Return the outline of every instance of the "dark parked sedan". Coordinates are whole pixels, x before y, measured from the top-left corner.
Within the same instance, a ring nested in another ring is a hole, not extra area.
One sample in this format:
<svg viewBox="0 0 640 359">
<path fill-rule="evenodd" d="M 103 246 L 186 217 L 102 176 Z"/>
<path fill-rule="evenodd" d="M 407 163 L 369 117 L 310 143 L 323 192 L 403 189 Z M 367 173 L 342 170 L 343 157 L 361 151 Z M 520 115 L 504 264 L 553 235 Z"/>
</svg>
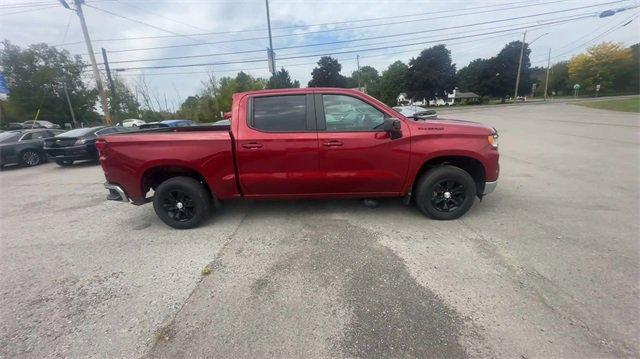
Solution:
<svg viewBox="0 0 640 359">
<path fill-rule="evenodd" d="M 86 160 L 97 161 L 98 157 L 98 152 L 95 145 L 98 136 L 130 131 L 130 128 L 118 127 L 112 127 L 96 126 L 98 127 L 80 128 L 62 133 L 55 137 L 45 140 L 44 149 L 48 155 L 55 159 L 56 163 L 61 166 L 71 165 L 75 161 Z"/>
<path fill-rule="evenodd" d="M 0 134 L 0 167 L 9 164 L 19 164 L 25 166 L 34 166 L 46 161 L 46 156 L 43 150 L 43 140 L 64 132 L 60 130 L 48 129 L 36 129 L 34 130 L 23 130 L 7 131 Z"/>
</svg>

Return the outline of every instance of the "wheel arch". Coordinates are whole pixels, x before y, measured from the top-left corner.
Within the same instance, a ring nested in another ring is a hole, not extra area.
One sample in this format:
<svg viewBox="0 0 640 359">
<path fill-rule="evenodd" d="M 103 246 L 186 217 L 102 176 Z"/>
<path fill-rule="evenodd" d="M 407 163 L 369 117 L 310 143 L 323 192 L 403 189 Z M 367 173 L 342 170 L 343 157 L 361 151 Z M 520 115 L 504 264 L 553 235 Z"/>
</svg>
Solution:
<svg viewBox="0 0 640 359">
<path fill-rule="evenodd" d="M 172 165 L 160 164 L 155 166 L 147 168 L 143 173 L 140 180 L 140 186 L 142 195 L 145 196 L 149 190 L 153 189 L 155 191 L 161 183 L 171 178 L 181 176 L 192 178 L 204 185 L 210 196 L 215 199 L 216 195 L 204 176 L 198 171 L 188 166 L 180 165 Z"/>
<path fill-rule="evenodd" d="M 458 167 L 470 174 L 476 185 L 476 194 L 481 198 L 484 189 L 486 178 L 486 170 L 481 161 L 471 156 L 459 155 L 445 155 L 426 159 L 417 172 L 412 185 L 413 189 L 412 192 L 415 193 L 415 186 L 421 176 L 432 168 L 445 165 L 450 165 Z"/>
</svg>

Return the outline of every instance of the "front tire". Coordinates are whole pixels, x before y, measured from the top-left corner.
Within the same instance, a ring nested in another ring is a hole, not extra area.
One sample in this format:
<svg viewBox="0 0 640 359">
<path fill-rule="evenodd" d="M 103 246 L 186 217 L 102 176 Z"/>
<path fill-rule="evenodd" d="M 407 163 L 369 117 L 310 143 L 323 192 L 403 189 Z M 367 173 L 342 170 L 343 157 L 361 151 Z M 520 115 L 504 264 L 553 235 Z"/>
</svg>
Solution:
<svg viewBox="0 0 640 359">
<path fill-rule="evenodd" d="M 23 166 L 34 166 L 39 165 L 42 161 L 42 156 L 38 151 L 32 150 L 24 150 L 20 155 L 20 164 Z"/>
<path fill-rule="evenodd" d="M 465 214 L 472 207 L 476 194 L 476 185 L 470 174 L 458 167 L 447 165 L 433 168 L 424 174 L 419 180 L 417 184 L 415 201 L 418 208 L 426 215 L 431 218 L 439 220 L 450 220 L 458 218 Z"/>
<path fill-rule="evenodd" d="M 206 218 L 210 211 L 211 201 L 209 193 L 204 185 L 192 178 L 179 176 L 171 178 L 161 183 L 155 192 L 153 203 L 154 209 L 159 218 L 165 223 L 170 226 L 177 229 L 188 229 L 196 227 Z"/>
</svg>

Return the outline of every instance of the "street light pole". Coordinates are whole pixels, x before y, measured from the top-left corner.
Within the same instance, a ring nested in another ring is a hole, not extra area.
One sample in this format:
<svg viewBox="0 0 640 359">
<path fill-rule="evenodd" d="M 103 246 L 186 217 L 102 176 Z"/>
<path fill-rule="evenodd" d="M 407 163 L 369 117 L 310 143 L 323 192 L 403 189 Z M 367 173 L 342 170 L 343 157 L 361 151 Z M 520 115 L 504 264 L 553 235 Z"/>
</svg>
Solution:
<svg viewBox="0 0 640 359">
<path fill-rule="evenodd" d="M 275 66 L 275 55 L 273 49 L 272 41 L 272 37 L 270 21 L 270 17 L 269 4 L 268 0 L 265 0 L 266 8 L 267 21 L 268 25 L 269 47 L 269 57 L 268 55 L 269 67 L 269 68 L 273 75 L 276 71 Z"/>
<path fill-rule="evenodd" d="M 358 90 L 360 90 L 361 86 L 361 79 L 360 68 L 359 59 L 359 55 L 356 55 L 357 68 L 358 86 Z"/>
<path fill-rule="evenodd" d="M 525 30 L 523 37 L 521 49 L 519 58 L 517 74 L 515 87 L 514 94 L 514 102 L 517 101 L 519 83 L 520 81 L 520 75 L 522 63 L 524 48 L 525 46 L 525 42 L 527 31 Z"/>
<path fill-rule="evenodd" d="M 75 11 L 80 20 L 82 30 L 89 55 L 96 83 L 96 86 L 98 90 L 102 108 L 104 113 L 106 126 L 111 124 L 111 119 L 108 105 L 108 101 L 103 86 L 99 71 L 97 65 L 93 49 L 89 35 L 81 5 L 85 0 L 74 0 L 76 6 Z M 65 0 L 58 0 L 66 9 L 71 9 Z"/>
<path fill-rule="evenodd" d="M 517 99 L 518 90 L 520 78 L 524 49 L 526 44 L 525 42 L 527 31 L 525 30 L 523 37 L 521 49 L 519 58 L 518 69 L 516 80 L 516 84 L 514 92 L 514 101 L 518 100 Z M 549 33 L 544 33 L 539 36 L 529 43 L 530 46 L 532 44 L 536 41 L 542 37 L 548 34 Z"/>
<path fill-rule="evenodd" d="M 548 88 L 549 78 L 550 68 L 551 48 L 549 48 L 548 57 L 548 61 L 546 73 L 545 87 L 544 94 L 544 99 L 546 102 L 548 95 Z"/>
</svg>

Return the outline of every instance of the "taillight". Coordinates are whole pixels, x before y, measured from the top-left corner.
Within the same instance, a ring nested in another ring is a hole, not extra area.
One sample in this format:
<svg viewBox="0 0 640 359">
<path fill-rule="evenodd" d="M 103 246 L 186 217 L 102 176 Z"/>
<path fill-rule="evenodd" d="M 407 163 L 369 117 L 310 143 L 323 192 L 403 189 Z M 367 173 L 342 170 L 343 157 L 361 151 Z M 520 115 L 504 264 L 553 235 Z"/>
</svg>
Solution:
<svg viewBox="0 0 640 359">
<path fill-rule="evenodd" d="M 96 142 L 96 147 L 100 154 L 102 156 L 106 155 L 106 152 L 107 144 L 104 138 L 98 138 Z"/>
</svg>

